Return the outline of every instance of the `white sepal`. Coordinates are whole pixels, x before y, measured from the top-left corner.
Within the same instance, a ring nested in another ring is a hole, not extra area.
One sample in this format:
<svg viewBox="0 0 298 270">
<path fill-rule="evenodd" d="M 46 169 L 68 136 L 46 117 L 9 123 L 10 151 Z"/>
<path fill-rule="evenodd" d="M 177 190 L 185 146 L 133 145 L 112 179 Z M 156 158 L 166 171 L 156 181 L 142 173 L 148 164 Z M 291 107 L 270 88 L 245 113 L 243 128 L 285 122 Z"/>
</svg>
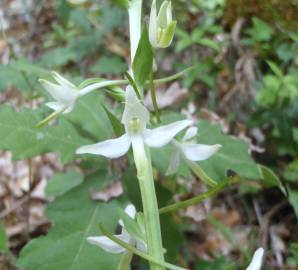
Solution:
<svg viewBox="0 0 298 270">
<path fill-rule="evenodd" d="M 262 261 L 264 253 L 264 249 L 262 248 L 260 248 L 256 250 L 254 254 L 250 264 L 249 265 L 246 269 L 247 270 L 260 270 L 262 265 Z"/>
<path fill-rule="evenodd" d="M 174 174 L 178 171 L 180 163 L 180 153 L 178 149 L 174 149 L 174 150 L 171 156 L 170 161 L 168 168 L 166 172 L 166 175 L 170 175 Z"/>
<path fill-rule="evenodd" d="M 182 139 L 183 142 L 188 141 L 193 139 L 197 136 L 198 130 L 198 128 L 193 126 L 194 127 L 191 127 L 187 129 L 185 134 Z"/>
<path fill-rule="evenodd" d="M 126 131 L 130 130 L 129 129 L 130 121 L 133 119 L 139 119 L 141 126 L 139 132 L 141 133 L 144 129 L 149 120 L 149 113 L 145 106 L 141 103 L 132 87 L 133 86 L 127 86 L 126 90 L 125 101 L 125 106 L 121 122 L 125 125 Z"/>
<path fill-rule="evenodd" d="M 75 92 L 75 90 L 68 87 L 65 87 L 65 88 L 61 86 L 45 80 L 39 80 L 42 85 L 49 94 L 56 100 L 64 105 L 68 105 L 72 103 L 78 95 L 78 92 Z"/>
<path fill-rule="evenodd" d="M 144 140 L 146 144 L 150 147 L 156 148 L 161 147 L 167 144 L 180 132 L 184 129 L 192 124 L 193 122 L 189 120 L 180 120 L 182 121 L 177 121 L 172 123 L 168 125 L 162 126 L 158 128 L 150 130 L 151 129 L 146 129 L 144 133 Z"/>
<path fill-rule="evenodd" d="M 116 243 L 107 237 L 105 236 L 100 236 L 98 237 L 88 237 L 87 240 L 89 243 L 94 245 L 98 246 L 108 252 L 118 254 L 116 253 L 121 253 L 125 251 L 126 249 Z M 116 235 L 114 236 L 127 243 L 131 242 L 130 241 L 130 237 L 126 234 L 122 234 L 120 235 Z"/>
<path fill-rule="evenodd" d="M 125 134 L 120 137 L 115 139 L 108 140 L 94 144 L 81 147 L 75 152 L 78 154 L 92 154 L 104 156 L 108 158 L 118 158 L 126 154 L 128 151 L 130 147 L 131 143 L 130 137 L 126 134 Z"/>
<path fill-rule="evenodd" d="M 221 147 L 222 146 L 218 144 L 214 145 L 194 144 L 188 143 L 185 143 L 181 144 L 181 149 L 183 153 L 188 160 L 195 161 L 200 161 L 205 160 L 207 159 L 218 151 Z"/>
</svg>

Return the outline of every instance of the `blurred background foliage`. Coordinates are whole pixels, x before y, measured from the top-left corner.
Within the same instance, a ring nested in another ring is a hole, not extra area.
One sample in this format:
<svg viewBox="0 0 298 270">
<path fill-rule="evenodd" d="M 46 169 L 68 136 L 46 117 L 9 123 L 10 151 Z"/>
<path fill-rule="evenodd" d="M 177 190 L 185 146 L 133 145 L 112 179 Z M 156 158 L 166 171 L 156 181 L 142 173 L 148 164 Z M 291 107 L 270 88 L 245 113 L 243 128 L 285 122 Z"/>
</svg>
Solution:
<svg viewBox="0 0 298 270">
<path fill-rule="evenodd" d="M 183 77 L 176 91 L 187 88 L 187 97 L 178 101 L 177 110 L 186 106 L 189 114 L 194 113 L 201 118 L 220 124 L 224 131 L 246 141 L 255 160 L 271 168 L 283 181 L 282 187 L 265 188 L 262 184 L 251 186 L 244 183 L 236 190 L 229 191 L 221 198 L 228 201 L 231 194 L 237 197 L 230 202 L 229 209 L 239 209 L 234 204 L 240 203 L 244 209 L 244 223 L 251 224 L 250 215 L 255 210 L 250 203 L 257 198 L 264 212 L 270 211 L 272 206 L 289 202 L 271 221 L 275 225 L 288 229 L 285 234 L 278 234 L 279 247 L 271 238 L 266 269 L 298 269 L 298 237 L 297 233 L 298 199 L 298 0 L 178 0 L 173 2 L 174 12 L 178 25 L 173 45 L 167 50 L 159 50 L 156 55 L 156 60 L 160 68 L 159 77 L 176 72 L 193 65 L 193 70 Z M 0 14 L 2 33 L 0 40 L 0 54 L 1 58 L 0 73 L 0 104 L 9 103 L 16 107 L 35 107 L 40 105 L 45 95 L 38 82 L 38 78 L 50 78 L 50 70 L 57 70 L 73 81 L 78 83 L 87 77 L 120 78 L 128 68 L 129 48 L 127 13 L 121 6 L 121 1 L 84 0 L 78 1 L 55 0 L 47 1 L 39 0 L 9 1 L 3 0 L 0 4 Z M 225 251 L 213 252 L 213 261 L 207 255 L 203 261 L 197 257 L 202 248 L 195 245 L 191 239 L 197 229 L 190 220 L 185 226 L 184 231 L 187 237 L 184 244 L 189 245 L 191 252 L 184 254 L 180 261 L 187 260 L 191 261 L 194 269 L 237 269 L 233 254 L 229 253 L 230 257 L 221 257 Z M 225 222 L 220 223 L 210 222 L 217 230 L 222 231 L 227 241 L 233 245 L 233 232 Z M 6 237 L 0 226 L 0 251 L 7 251 Z M 80 125 L 80 108 L 70 121 Z M 93 127 L 86 127 L 90 138 L 97 137 Z M 244 262 L 248 261 L 248 255 L 240 250 Z M 147 12 L 152 1 L 145 1 Z M 285 259 L 280 261 L 278 254 L 283 254 Z M 104 114 L 99 108 L 97 114 Z M 165 185 L 173 185 L 165 181 Z"/>
</svg>

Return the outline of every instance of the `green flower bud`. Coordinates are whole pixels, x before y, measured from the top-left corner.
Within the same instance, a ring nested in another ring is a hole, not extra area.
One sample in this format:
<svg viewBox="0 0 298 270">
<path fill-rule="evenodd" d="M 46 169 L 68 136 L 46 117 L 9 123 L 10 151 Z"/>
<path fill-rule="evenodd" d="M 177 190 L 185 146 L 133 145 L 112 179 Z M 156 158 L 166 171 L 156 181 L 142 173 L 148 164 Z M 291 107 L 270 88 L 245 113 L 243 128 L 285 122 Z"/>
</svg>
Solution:
<svg viewBox="0 0 298 270">
<path fill-rule="evenodd" d="M 169 46 L 172 42 L 176 27 L 177 21 L 172 19 L 172 10 L 171 1 L 164 1 L 161 6 L 157 16 L 156 1 L 157 0 L 153 0 L 151 9 L 149 25 L 149 35 L 150 41 L 153 47 L 158 48 L 165 48 Z"/>
</svg>

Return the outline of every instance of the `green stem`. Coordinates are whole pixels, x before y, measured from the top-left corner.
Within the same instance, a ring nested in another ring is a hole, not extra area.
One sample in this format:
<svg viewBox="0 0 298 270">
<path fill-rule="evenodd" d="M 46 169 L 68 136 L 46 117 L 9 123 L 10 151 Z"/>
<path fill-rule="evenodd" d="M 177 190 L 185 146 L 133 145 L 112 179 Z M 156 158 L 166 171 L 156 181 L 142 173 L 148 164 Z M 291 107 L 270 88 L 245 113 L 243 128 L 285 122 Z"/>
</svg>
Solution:
<svg viewBox="0 0 298 270">
<path fill-rule="evenodd" d="M 121 260 L 118 266 L 117 270 L 129 270 L 131 269 L 130 266 L 133 255 L 133 252 L 132 252 L 128 250 L 126 250 L 123 254 L 121 258 Z"/>
<path fill-rule="evenodd" d="M 144 216 L 146 236 L 148 252 L 149 255 L 160 261 L 164 261 L 164 258 L 160 225 L 158 205 L 156 195 L 153 176 L 152 169 L 150 154 L 149 149 L 145 150 L 144 145 L 141 138 L 139 142 L 135 141 L 137 140 L 132 141 L 133 150 L 134 154 L 134 158 L 137 170 L 137 175 L 139 182 L 142 200 Z M 153 263 L 150 263 L 150 270 L 164 270 L 164 267 L 157 265 Z"/>
<path fill-rule="evenodd" d="M 183 76 L 186 73 L 194 69 L 194 66 L 190 66 L 192 67 L 189 67 L 183 70 L 182 71 L 167 77 L 159 79 L 154 80 L 154 83 L 157 84 L 165 83 L 170 81 L 178 79 L 178 78 Z M 147 81 L 146 83 L 148 83 Z"/>
<path fill-rule="evenodd" d="M 217 194 L 224 189 L 224 188 L 234 182 L 232 181 L 234 180 L 227 180 L 220 184 L 219 184 L 213 188 L 212 188 L 208 191 L 193 198 L 164 207 L 159 210 L 159 213 L 162 214 L 179 210 L 185 208 L 186 208 L 192 205 L 198 204 L 207 199 Z"/>
<path fill-rule="evenodd" d="M 158 123 L 161 123 L 160 116 L 160 114 L 157 102 L 156 95 L 156 90 L 155 85 L 153 79 L 153 73 L 151 73 L 150 80 L 150 91 L 152 102 L 155 112 L 155 113 L 157 120 Z"/>
</svg>

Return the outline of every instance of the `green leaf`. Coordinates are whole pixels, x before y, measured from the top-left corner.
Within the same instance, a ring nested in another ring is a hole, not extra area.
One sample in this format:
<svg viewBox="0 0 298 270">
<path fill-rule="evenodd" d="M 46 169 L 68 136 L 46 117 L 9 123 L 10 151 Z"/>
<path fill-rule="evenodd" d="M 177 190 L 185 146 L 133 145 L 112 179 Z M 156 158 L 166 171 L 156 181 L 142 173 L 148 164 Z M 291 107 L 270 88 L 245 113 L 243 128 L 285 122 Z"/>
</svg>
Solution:
<svg viewBox="0 0 298 270">
<path fill-rule="evenodd" d="M 298 190 L 297 190 L 293 188 L 288 187 L 289 196 L 289 200 L 294 209 L 296 216 L 297 218 L 298 216 Z"/>
<path fill-rule="evenodd" d="M 273 62 L 269 60 L 266 61 L 270 68 L 274 73 L 277 77 L 282 78 L 283 78 L 284 75 L 283 74 L 282 70 Z"/>
<path fill-rule="evenodd" d="M 196 262 L 196 266 L 195 270 L 215 270 L 213 269 L 220 270 L 236 270 L 237 268 L 235 262 L 231 263 L 227 262 L 225 257 L 220 257 L 220 258 L 214 261 L 212 261 L 202 260 L 197 263 Z"/>
<path fill-rule="evenodd" d="M 127 8 L 128 8 L 129 2 L 129 0 L 112 0 L 113 3 L 122 7 Z"/>
<path fill-rule="evenodd" d="M 45 237 L 40 237 L 29 242 L 22 251 L 17 263 L 20 268 L 34 270 L 55 270 L 59 269 L 68 270 L 77 270 L 81 269 L 96 270 L 100 269 L 111 270 L 115 270 L 121 256 L 108 253 L 97 247 L 88 243 L 85 239 L 89 236 L 94 236 L 98 235 L 98 224 L 101 223 L 106 227 L 114 230 L 118 221 L 117 208 L 122 206 L 115 200 L 109 203 L 99 203 L 91 200 L 89 195 L 90 189 L 95 187 L 98 190 L 103 188 L 104 182 L 108 180 L 108 176 L 104 172 L 100 172 L 90 177 L 81 185 L 60 197 L 54 202 L 49 204 L 46 214 L 52 221 L 54 225 Z"/>
<path fill-rule="evenodd" d="M 2 252 L 6 252 L 8 249 L 8 239 L 6 234 L 4 225 L 1 222 L 0 225 L 0 253 Z"/>
<path fill-rule="evenodd" d="M 153 52 L 149 39 L 147 28 L 148 27 L 144 26 L 142 33 L 134 59 L 133 64 L 133 68 L 134 78 L 138 84 L 143 85 L 148 78 L 149 80 L 152 71 L 153 63 Z"/>
<path fill-rule="evenodd" d="M 102 104 L 108 104 L 108 102 L 100 92 L 101 88 L 98 92 L 94 92 L 82 97 L 76 101 L 76 105 L 74 109 L 71 113 L 66 115 L 67 119 L 75 125 L 77 129 L 84 137 L 88 137 L 96 142 L 107 139 L 112 137 L 112 131 L 110 123 L 105 111 L 101 105 Z"/>
<path fill-rule="evenodd" d="M 125 132 L 124 127 L 123 125 L 117 117 L 109 110 L 102 104 L 103 107 L 106 113 L 109 118 L 111 124 L 113 128 L 115 135 L 119 137 L 120 136 Z"/>
<path fill-rule="evenodd" d="M 264 183 L 265 183 L 266 187 L 270 188 L 275 187 L 279 187 L 281 186 L 281 182 L 278 176 L 269 168 L 265 166 L 261 165 L 259 165 L 260 170 L 261 172 L 262 178 L 261 178 Z"/>
<path fill-rule="evenodd" d="M 12 151 L 14 160 L 23 159 L 50 152 L 58 152 L 63 163 L 71 162 L 75 157 L 75 150 L 81 146 L 90 143 L 90 141 L 81 137 L 76 131 L 70 123 L 62 119 L 60 120 L 58 125 L 41 129 L 36 128 L 36 124 L 44 117 L 39 110 L 24 109 L 19 112 L 14 111 L 10 106 L 0 106 L 0 150 L 8 150 Z"/>
<path fill-rule="evenodd" d="M 224 181 L 228 176 L 227 172 L 230 170 L 238 174 L 241 178 L 252 179 L 260 179 L 261 175 L 257 164 L 253 160 L 248 153 L 248 146 L 243 140 L 239 139 L 226 135 L 222 133 L 219 125 L 210 124 L 209 122 L 205 121 L 201 121 L 198 126 L 199 132 L 197 139 L 197 143 L 208 144 L 221 144 L 222 148 L 214 155 L 206 161 L 199 162 L 200 166 L 210 178 L 220 182 Z"/>
<path fill-rule="evenodd" d="M 295 160 L 288 164 L 288 165 L 285 170 L 283 174 L 283 177 L 287 180 L 293 182 L 298 182 L 298 159 L 295 159 Z"/>
<path fill-rule="evenodd" d="M 83 182 L 84 177 L 82 173 L 75 171 L 68 171 L 67 173 L 57 174 L 54 175 L 47 184 L 45 191 L 47 196 L 47 197 L 51 198 L 52 197 L 60 196 L 65 193 L 79 185 Z"/>
<path fill-rule="evenodd" d="M 120 75 L 124 73 L 128 68 L 127 64 L 119 57 L 115 56 L 103 56 L 91 67 L 91 71 L 97 74 L 100 73 L 114 75 Z"/>
<path fill-rule="evenodd" d="M 25 80 L 23 76 L 20 72 L 16 70 L 10 65 L 0 65 L 0 91 L 3 91 L 12 86 L 14 86 L 19 89 L 21 89 L 28 88 L 28 87 Z"/>
<path fill-rule="evenodd" d="M 67 0 L 56 0 L 56 12 L 60 21 L 66 24 L 68 20 L 71 8 Z"/>
<path fill-rule="evenodd" d="M 269 41 L 271 38 L 274 32 L 270 25 L 256 17 L 253 17 L 252 22 L 253 20 L 253 26 L 249 31 L 254 40 L 258 41 L 259 42 L 265 41 Z"/>
</svg>

